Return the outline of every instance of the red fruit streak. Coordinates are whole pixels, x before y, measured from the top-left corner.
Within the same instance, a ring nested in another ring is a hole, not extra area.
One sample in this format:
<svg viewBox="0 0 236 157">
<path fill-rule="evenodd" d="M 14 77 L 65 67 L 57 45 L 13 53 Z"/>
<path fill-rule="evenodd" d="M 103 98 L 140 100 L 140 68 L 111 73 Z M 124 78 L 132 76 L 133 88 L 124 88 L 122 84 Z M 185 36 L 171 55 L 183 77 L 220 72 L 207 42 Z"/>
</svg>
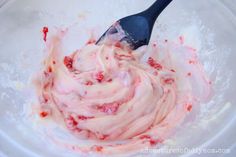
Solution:
<svg viewBox="0 0 236 157">
<path fill-rule="evenodd" d="M 175 80 L 172 78 L 167 78 L 169 79 L 165 79 L 164 81 L 166 84 L 170 84 L 174 83 Z"/>
<path fill-rule="evenodd" d="M 151 143 L 149 144 L 153 146 L 159 143 L 162 143 L 163 141 L 164 140 L 156 139 L 158 140 L 150 139 L 149 143 Z"/>
<path fill-rule="evenodd" d="M 158 70 L 161 70 L 163 68 L 161 64 L 157 63 L 152 57 L 149 57 L 148 60 L 148 64 L 152 67 Z"/>
<path fill-rule="evenodd" d="M 42 29 L 43 35 L 43 40 L 46 42 L 47 39 L 48 27 L 43 27 L 43 31 Z"/>
<path fill-rule="evenodd" d="M 108 82 L 112 82 L 114 80 L 110 79 L 108 80 L 106 81 Z"/>
<path fill-rule="evenodd" d="M 48 68 L 48 72 L 51 73 L 52 71 L 52 69 L 50 65 Z"/>
<path fill-rule="evenodd" d="M 118 54 L 116 52 L 115 57 L 120 60 L 123 58 L 128 58 L 134 60 L 134 57 L 132 55 Z"/>
<path fill-rule="evenodd" d="M 108 135 L 104 135 L 98 139 L 103 140 L 104 140 L 108 137 L 110 136 Z"/>
<path fill-rule="evenodd" d="M 148 139 L 152 138 L 148 135 L 144 135 L 140 136 L 140 139 Z"/>
<path fill-rule="evenodd" d="M 88 117 L 81 115 L 80 116 L 79 114 L 78 119 L 83 120 L 91 119 L 95 117 Z"/>
<path fill-rule="evenodd" d="M 116 42 L 114 46 L 118 48 L 122 48 L 122 46 L 120 42 L 117 42 L 117 44 Z"/>
<path fill-rule="evenodd" d="M 40 117 L 44 118 L 48 116 L 48 112 L 43 111 L 41 112 L 40 113 Z"/>
<path fill-rule="evenodd" d="M 103 148 L 102 146 L 94 146 L 93 145 L 92 150 L 99 152 L 100 152 L 104 149 Z"/>
<path fill-rule="evenodd" d="M 88 86 L 94 85 L 93 84 L 93 82 L 92 81 L 88 81 L 84 84 Z"/>
</svg>

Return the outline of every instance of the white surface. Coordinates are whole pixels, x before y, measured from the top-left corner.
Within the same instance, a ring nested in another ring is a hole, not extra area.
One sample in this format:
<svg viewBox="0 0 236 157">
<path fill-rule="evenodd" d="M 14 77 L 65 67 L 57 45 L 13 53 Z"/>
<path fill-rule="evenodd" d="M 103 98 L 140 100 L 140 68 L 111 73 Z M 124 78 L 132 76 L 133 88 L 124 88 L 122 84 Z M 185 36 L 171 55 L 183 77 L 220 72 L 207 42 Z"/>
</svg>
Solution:
<svg viewBox="0 0 236 157">
<path fill-rule="evenodd" d="M 31 0 L 11 1 L 3 6 L 1 4 L 6 0 L 0 0 L 0 7 L 0 92 L 0 153 L 0 157 L 4 155 L 11 157 L 27 157 L 40 156 L 47 157 L 74 156 L 78 155 L 61 150 L 45 142 L 42 135 L 38 131 L 34 129 L 37 124 L 32 124 L 25 115 L 26 106 L 31 105 L 35 100 L 33 88 L 30 83 L 30 78 L 35 71 L 40 68 L 40 61 L 42 60 L 44 47 L 40 30 L 45 25 L 49 26 L 49 29 L 56 27 L 67 27 L 74 24 L 77 27 L 73 27 L 75 33 L 69 40 L 68 53 L 84 44 L 89 35 L 88 31 L 96 27 L 98 31 L 97 36 L 103 32 L 111 23 L 120 18 L 147 8 L 154 0 L 148 0 L 144 1 L 140 0 L 123 0 L 117 1 L 101 0 L 72 0 L 69 2 L 65 0 L 60 0 L 56 1 L 52 0 L 30 1 Z M 185 34 L 188 43 L 189 42 L 199 49 L 199 54 L 205 68 L 214 82 L 215 97 L 209 103 L 203 104 L 188 117 L 185 124 L 178 128 L 176 135 L 171 140 L 167 141 L 167 145 L 172 145 L 176 147 L 222 148 L 235 148 L 236 134 L 235 136 L 236 124 L 235 116 L 236 110 L 236 99 L 234 95 L 236 92 L 236 70 L 235 68 L 236 48 L 235 42 L 236 38 L 236 18 L 234 5 L 230 5 L 230 0 L 221 1 L 217 0 L 200 0 L 196 1 L 192 0 L 175 0 L 160 17 L 157 24 L 154 29 L 153 40 L 167 38 L 174 38 L 181 34 Z M 221 156 L 222 154 L 201 154 L 201 156 Z M 157 154 L 160 156 L 174 156 L 170 154 Z M 224 154 L 230 156 L 235 156 L 233 149 L 230 154 Z M 193 156 L 198 156 L 195 154 L 187 154 Z"/>
</svg>

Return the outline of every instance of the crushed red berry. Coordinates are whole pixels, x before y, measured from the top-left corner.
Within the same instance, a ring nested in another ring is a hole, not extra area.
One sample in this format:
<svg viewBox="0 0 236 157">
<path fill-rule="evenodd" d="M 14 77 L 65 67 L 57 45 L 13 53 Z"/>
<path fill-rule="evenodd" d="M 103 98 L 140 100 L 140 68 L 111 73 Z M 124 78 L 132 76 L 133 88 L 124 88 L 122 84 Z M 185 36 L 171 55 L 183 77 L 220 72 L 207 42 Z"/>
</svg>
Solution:
<svg viewBox="0 0 236 157">
<path fill-rule="evenodd" d="M 96 76 L 96 80 L 100 83 L 103 81 L 104 77 L 104 75 L 102 71 L 101 71 L 97 73 Z"/>
<path fill-rule="evenodd" d="M 163 141 L 164 140 L 156 139 L 158 140 L 150 139 L 149 141 L 150 145 L 154 146 L 158 144 L 158 143 L 162 143 Z"/>
<path fill-rule="evenodd" d="M 75 130 L 77 127 L 78 123 L 75 119 L 74 117 L 70 116 L 66 119 L 67 127 L 70 129 Z"/>
<path fill-rule="evenodd" d="M 156 145 L 157 143 L 157 141 L 155 140 L 150 139 L 152 140 L 149 141 L 150 145 Z"/>
<path fill-rule="evenodd" d="M 65 56 L 64 59 L 64 64 L 68 69 L 72 69 L 73 59 L 71 57 L 67 56 Z"/>
<path fill-rule="evenodd" d="M 101 106 L 97 106 L 97 109 L 101 111 L 102 112 L 109 114 L 113 114 L 116 113 L 119 107 L 119 103 L 112 103 L 108 104 L 104 104 Z"/>
<path fill-rule="evenodd" d="M 192 109 L 192 105 L 188 105 L 187 108 L 188 111 L 190 112 Z"/>
<path fill-rule="evenodd" d="M 44 118 L 48 116 L 48 112 L 44 111 L 43 111 L 41 112 L 40 113 L 40 117 Z"/>
<path fill-rule="evenodd" d="M 158 63 L 151 57 L 149 57 L 148 60 L 148 64 L 152 67 L 158 70 L 161 70 L 162 69 L 162 65 Z"/>
</svg>

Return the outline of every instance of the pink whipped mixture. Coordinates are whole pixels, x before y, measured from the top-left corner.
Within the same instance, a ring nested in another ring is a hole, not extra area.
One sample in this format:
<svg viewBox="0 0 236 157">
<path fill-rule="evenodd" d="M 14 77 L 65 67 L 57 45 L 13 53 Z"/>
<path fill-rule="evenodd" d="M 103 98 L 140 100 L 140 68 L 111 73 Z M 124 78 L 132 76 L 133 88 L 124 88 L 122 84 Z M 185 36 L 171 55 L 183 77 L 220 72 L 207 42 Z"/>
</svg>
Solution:
<svg viewBox="0 0 236 157">
<path fill-rule="evenodd" d="M 182 122 L 195 106 L 209 98 L 211 89 L 211 83 L 204 72 L 203 68 L 197 57 L 197 50 L 184 44 L 184 37 L 179 37 L 178 42 L 164 40 L 162 43 L 153 43 L 148 46 L 144 46 L 134 51 L 122 47 L 118 44 L 112 45 L 103 44 L 98 46 L 92 41 L 89 42 L 83 47 L 68 56 L 63 56 L 63 37 L 65 32 L 61 31 L 51 36 L 46 40 L 48 29 L 44 27 L 44 39 L 46 42 L 47 56 L 44 61 L 44 68 L 38 75 L 36 81 L 37 93 L 39 98 L 40 110 L 39 114 L 44 120 L 51 119 L 60 125 L 64 125 L 77 139 L 95 141 L 97 144 L 83 145 L 76 145 L 66 141 L 64 145 L 68 148 L 75 151 L 87 152 L 91 151 L 104 154 L 113 154 L 130 152 L 139 150 L 148 147 L 155 147 L 162 144 L 173 132 L 174 128 Z"/>
</svg>

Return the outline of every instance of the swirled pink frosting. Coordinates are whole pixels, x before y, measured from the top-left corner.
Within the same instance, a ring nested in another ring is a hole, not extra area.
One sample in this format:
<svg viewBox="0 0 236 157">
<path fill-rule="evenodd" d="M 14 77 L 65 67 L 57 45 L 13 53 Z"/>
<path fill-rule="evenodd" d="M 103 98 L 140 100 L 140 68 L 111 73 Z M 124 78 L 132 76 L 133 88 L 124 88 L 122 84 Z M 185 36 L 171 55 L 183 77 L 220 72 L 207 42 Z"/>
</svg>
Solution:
<svg viewBox="0 0 236 157">
<path fill-rule="evenodd" d="M 85 140 L 90 139 L 98 142 L 102 140 L 101 144 L 81 146 L 67 143 L 68 147 L 74 150 L 85 151 L 94 151 L 107 154 L 112 153 L 120 153 L 138 150 L 147 146 L 150 147 L 162 143 L 172 132 L 175 127 L 180 124 L 188 113 L 200 102 L 206 100 L 209 96 L 211 83 L 206 76 L 202 67 L 197 58 L 196 50 L 180 43 L 176 43 L 168 41 L 163 41 L 160 45 L 154 44 L 142 47 L 134 51 L 119 47 L 119 45 L 97 45 L 90 43 L 72 54 L 64 57 L 61 51 L 62 39 L 61 35 L 56 35 L 50 38 L 47 44 L 48 55 L 44 62 L 44 69 L 39 75 L 36 81 L 37 91 L 40 103 L 40 113 L 41 117 L 48 118 L 50 117 L 56 121 L 61 121 L 77 138 Z"/>
</svg>

